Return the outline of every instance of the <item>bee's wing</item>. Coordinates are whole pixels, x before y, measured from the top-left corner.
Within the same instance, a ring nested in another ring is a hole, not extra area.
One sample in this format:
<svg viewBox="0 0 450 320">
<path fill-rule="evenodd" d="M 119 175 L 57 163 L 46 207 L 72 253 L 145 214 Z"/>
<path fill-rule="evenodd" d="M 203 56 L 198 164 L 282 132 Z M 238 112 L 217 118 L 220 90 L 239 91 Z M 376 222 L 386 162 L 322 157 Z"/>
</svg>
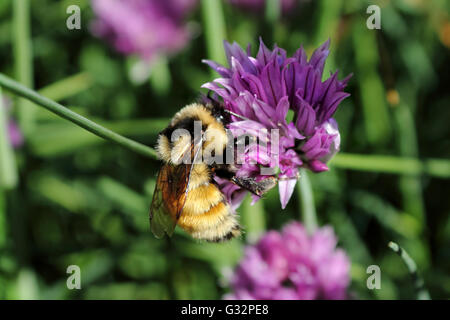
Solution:
<svg viewBox="0 0 450 320">
<path fill-rule="evenodd" d="M 158 238 L 162 238 L 165 234 L 172 236 L 178 219 L 177 214 L 181 211 L 185 201 L 185 190 L 187 187 L 186 170 L 185 165 L 176 166 L 167 164 L 162 167 L 158 175 L 156 185 L 150 210 L 150 224 L 152 233 Z"/>
<path fill-rule="evenodd" d="M 177 222 L 182 213 L 189 189 L 189 183 L 193 167 L 197 160 L 200 154 L 201 142 L 195 141 L 192 145 L 191 150 L 194 156 L 191 164 L 187 164 L 175 165 L 167 164 L 162 167 L 158 175 L 157 181 L 150 210 L 150 223 L 152 232 L 157 238 L 161 238 L 166 234 L 172 236 Z"/>
</svg>

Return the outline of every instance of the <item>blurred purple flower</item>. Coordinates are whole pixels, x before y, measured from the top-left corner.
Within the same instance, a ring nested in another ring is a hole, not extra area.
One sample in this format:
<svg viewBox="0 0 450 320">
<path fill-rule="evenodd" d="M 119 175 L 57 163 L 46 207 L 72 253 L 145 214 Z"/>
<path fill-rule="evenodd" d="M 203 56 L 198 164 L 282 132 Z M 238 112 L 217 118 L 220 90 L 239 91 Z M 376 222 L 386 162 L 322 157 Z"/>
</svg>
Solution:
<svg viewBox="0 0 450 320">
<path fill-rule="evenodd" d="M 7 126 L 7 130 L 11 145 L 15 148 L 20 148 L 18 147 L 22 146 L 24 141 L 23 136 L 19 128 L 15 122 L 12 118 L 9 118 Z M 8 112 L 11 108 L 11 102 L 8 98 L 0 96 L 0 99 L 2 99 L 2 105 L 6 111 L 7 116 Z"/>
<path fill-rule="evenodd" d="M 331 227 L 322 227 L 309 236 L 301 223 L 293 222 L 284 227 L 281 233 L 274 231 L 269 231 L 261 238 L 257 244 L 246 247 L 244 257 L 229 280 L 233 292 L 225 296 L 224 299 L 291 300 L 333 299 L 347 299 L 347 289 L 349 282 L 350 261 L 344 251 L 336 248 L 337 239 Z"/>
<path fill-rule="evenodd" d="M 219 73 L 221 77 L 201 86 L 215 92 L 215 99 L 222 98 L 225 108 L 248 119 L 244 121 L 233 116 L 233 122 L 229 127 L 236 137 L 243 132 L 260 135 L 263 130 L 279 129 L 279 145 L 272 147 L 270 139 L 265 147 L 249 147 L 246 154 L 246 162 L 239 170 L 238 174 L 261 179 L 265 177 L 260 175 L 260 166 L 280 169 L 279 178 L 279 188 L 281 204 L 285 207 L 291 196 L 296 183 L 299 167 L 304 167 L 316 172 L 329 170 L 325 163 L 339 150 L 340 138 L 337 123 L 332 117 L 341 101 L 350 95 L 343 91 L 350 77 L 338 81 L 338 72 L 332 74 L 326 81 L 322 81 L 324 65 L 329 52 L 329 40 L 314 52 L 309 61 L 302 47 L 291 57 L 287 57 L 286 51 L 276 46 L 273 50 L 268 50 L 261 38 L 259 50 L 256 57 L 251 57 L 249 45 L 246 53 L 237 43 L 224 43 L 230 69 L 211 61 L 203 61 Z M 272 150 L 278 148 L 279 163 L 274 163 Z M 287 118 L 289 109 L 293 111 L 294 120 L 288 123 Z M 259 136 L 260 140 L 268 138 Z"/>
<path fill-rule="evenodd" d="M 266 5 L 267 0 L 228 0 L 231 4 L 244 9 L 259 12 L 263 11 Z M 280 0 L 282 12 L 286 13 L 291 10 L 294 9 L 297 4 L 298 0 Z"/>
<path fill-rule="evenodd" d="M 92 30 L 95 35 L 108 39 L 118 51 L 127 55 L 132 54 L 138 55 L 145 60 L 150 60 L 160 54 L 166 55 L 175 53 L 185 47 L 190 38 L 190 34 L 184 23 L 184 18 L 197 4 L 198 0 L 167 0 L 163 1 L 157 0 L 92 0 L 92 7 L 98 19 L 94 21 Z"/>
<path fill-rule="evenodd" d="M 14 148 L 18 148 L 22 145 L 24 141 L 23 136 L 21 132 L 16 124 L 13 120 L 10 120 L 8 124 L 8 132 L 11 144 Z"/>
</svg>

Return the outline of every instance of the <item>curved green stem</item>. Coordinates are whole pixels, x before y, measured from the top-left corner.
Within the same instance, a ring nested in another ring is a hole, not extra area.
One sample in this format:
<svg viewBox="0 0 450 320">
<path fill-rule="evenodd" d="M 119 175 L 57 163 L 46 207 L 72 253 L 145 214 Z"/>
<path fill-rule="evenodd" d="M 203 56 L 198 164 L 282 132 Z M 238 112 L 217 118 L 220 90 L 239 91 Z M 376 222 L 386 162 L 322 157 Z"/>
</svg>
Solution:
<svg viewBox="0 0 450 320">
<path fill-rule="evenodd" d="M 417 298 L 420 300 L 430 300 L 430 296 L 428 292 L 424 286 L 424 282 L 422 278 L 418 274 L 416 265 L 414 261 L 405 250 L 398 245 L 398 244 L 391 241 L 387 246 L 400 256 L 408 269 L 414 282 L 414 286 L 417 293 Z"/>
<path fill-rule="evenodd" d="M 122 146 L 140 154 L 152 158 L 156 158 L 157 154 L 155 150 L 147 146 L 127 138 L 116 133 L 82 116 L 74 112 L 60 104 L 43 96 L 0 73 L 0 85 L 14 93 L 31 101 L 43 107 L 59 116 L 72 122 L 98 136 Z"/>
<path fill-rule="evenodd" d="M 313 193 L 310 181 L 306 170 L 302 169 L 298 185 L 297 186 L 298 193 L 302 215 L 302 219 L 308 232 L 313 233 L 317 227 L 317 221 L 316 212 Z"/>
</svg>

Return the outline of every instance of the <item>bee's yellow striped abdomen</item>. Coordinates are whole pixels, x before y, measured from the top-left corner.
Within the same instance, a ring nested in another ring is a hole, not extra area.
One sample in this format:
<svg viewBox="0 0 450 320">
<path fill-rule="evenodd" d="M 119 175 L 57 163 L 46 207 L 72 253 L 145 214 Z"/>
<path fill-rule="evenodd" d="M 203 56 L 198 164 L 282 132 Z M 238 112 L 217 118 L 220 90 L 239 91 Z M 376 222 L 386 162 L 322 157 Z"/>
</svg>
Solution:
<svg viewBox="0 0 450 320">
<path fill-rule="evenodd" d="M 178 221 L 178 225 L 191 234 L 195 238 L 211 241 L 221 241 L 240 235 L 240 229 L 235 216 L 231 211 L 230 207 L 224 200 L 222 194 L 216 185 L 209 183 L 189 191 L 187 199 L 184 207 L 183 212 Z"/>
</svg>

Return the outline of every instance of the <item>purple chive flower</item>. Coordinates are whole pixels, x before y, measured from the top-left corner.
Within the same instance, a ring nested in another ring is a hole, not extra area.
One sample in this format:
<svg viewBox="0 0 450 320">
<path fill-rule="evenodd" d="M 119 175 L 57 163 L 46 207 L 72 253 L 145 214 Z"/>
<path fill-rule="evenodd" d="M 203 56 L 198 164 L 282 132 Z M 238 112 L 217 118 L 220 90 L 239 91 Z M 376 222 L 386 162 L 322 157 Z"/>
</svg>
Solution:
<svg viewBox="0 0 450 320">
<path fill-rule="evenodd" d="M 98 36 L 108 39 L 118 51 L 127 55 L 135 54 L 148 61 L 160 54 L 164 55 L 173 54 L 184 48 L 190 39 L 190 34 L 184 22 L 185 17 L 196 5 L 198 0 L 167 0 L 163 1 L 157 0 L 92 0 L 92 8 L 98 19 L 94 22 L 92 30 Z"/>
<path fill-rule="evenodd" d="M 269 231 L 254 245 L 246 246 L 243 258 L 229 280 L 233 292 L 223 298 L 241 300 L 247 299 L 268 300 L 268 299 L 279 300 L 346 299 L 349 282 L 350 261 L 344 251 L 336 248 L 337 240 L 331 227 L 322 227 L 309 236 L 301 223 L 293 222 L 284 227 L 281 233 L 276 231 Z"/>
<path fill-rule="evenodd" d="M 267 0 L 228 0 L 231 4 L 244 9 L 259 12 L 263 11 L 266 5 Z M 296 5 L 298 0 L 280 0 L 281 4 L 281 8 L 283 13 L 286 13 L 291 10 L 295 8 Z"/>
<path fill-rule="evenodd" d="M 276 46 L 273 50 L 268 50 L 261 38 L 259 50 L 255 58 L 250 55 L 250 45 L 246 53 L 238 44 L 225 42 L 225 48 L 229 69 L 212 61 L 203 61 L 218 72 L 221 77 L 201 86 L 214 92 L 215 99 L 222 98 L 225 108 L 248 119 L 244 120 L 233 116 L 233 123 L 228 127 L 236 137 L 243 132 L 258 135 L 259 139 L 267 141 L 267 137 L 261 137 L 262 130 L 279 129 L 279 146 L 272 146 L 270 138 L 266 146 L 249 147 L 245 155 L 244 163 L 237 174 L 264 179 L 259 173 L 261 167 L 279 168 L 279 189 L 281 204 L 284 209 L 292 194 L 298 175 L 298 168 L 302 167 L 318 172 L 329 170 L 325 163 L 340 149 L 340 137 L 337 124 L 332 117 L 341 101 L 350 95 L 343 91 L 350 77 L 338 81 L 338 72 L 331 74 L 327 80 L 322 81 L 324 65 L 329 52 L 329 40 L 317 49 L 308 60 L 305 52 L 301 46 L 292 57 L 287 57 L 286 51 Z M 272 150 L 278 148 L 279 161 L 275 164 Z M 288 110 L 293 111 L 294 117 L 292 121 L 287 122 Z"/>
<path fill-rule="evenodd" d="M 12 118 L 9 118 L 7 125 L 7 130 L 9 138 L 11 144 L 14 148 L 18 148 L 23 145 L 24 139 L 22 134 L 19 128 L 15 122 Z M 8 112 L 11 108 L 11 102 L 8 98 L 0 96 L 0 99 L 2 99 L 2 105 L 6 111 L 6 112 L 8 116 Z"/>
</svg>

